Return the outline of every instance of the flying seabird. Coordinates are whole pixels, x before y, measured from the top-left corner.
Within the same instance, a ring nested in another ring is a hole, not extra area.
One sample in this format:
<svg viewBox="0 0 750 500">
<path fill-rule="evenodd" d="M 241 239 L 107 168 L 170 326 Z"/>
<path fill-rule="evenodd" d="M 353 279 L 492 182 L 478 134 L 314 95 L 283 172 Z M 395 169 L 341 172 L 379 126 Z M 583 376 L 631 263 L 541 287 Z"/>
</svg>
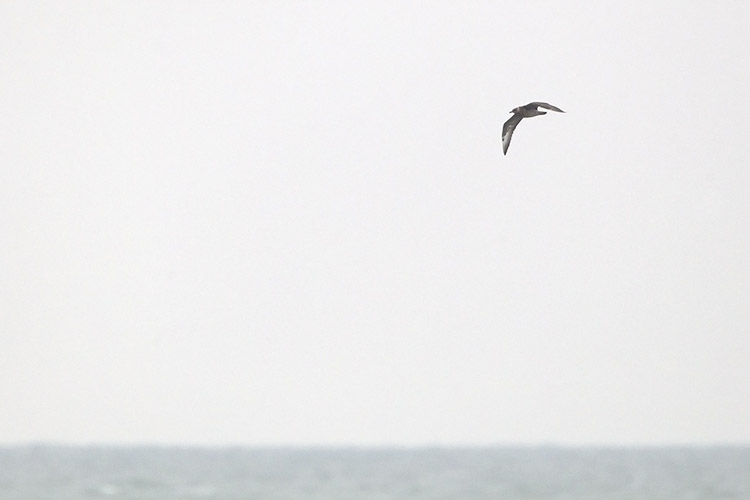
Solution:
<svg viewBox="0 0 750 500">
<path fill-rule="evenodd" d="M 547 114 L 545 111 L 539 111 L 538 107 L 558 112 L 564 113 L 564 111 L 550 104 L 541 102 L 533 102 L 523 106 L 517 107 L 512 110 L 513 116 L 503 124 L 502 136 L 503 150 L 504 155 L 507 153 L 513 132 L 522 119 L 535 116 Z"/>
</svg>

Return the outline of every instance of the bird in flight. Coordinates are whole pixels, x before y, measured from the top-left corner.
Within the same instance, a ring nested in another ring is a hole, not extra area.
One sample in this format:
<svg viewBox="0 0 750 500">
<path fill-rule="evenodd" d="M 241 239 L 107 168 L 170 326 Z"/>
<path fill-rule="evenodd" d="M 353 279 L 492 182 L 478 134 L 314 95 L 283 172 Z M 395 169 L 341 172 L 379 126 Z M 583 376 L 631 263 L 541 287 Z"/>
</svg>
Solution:
<svg viewBox="0 0 750 500">
<path fill-rule="evenodd" d="M 513 132 L 522 119 L 541 115 L 548 114 L 544 111 L 539 111 L 538 107 L 558 112 L 564 113 L 564 111 L 550 104 L 541 102 L 532 102 L 526 105 L 514 108 L 511 112 L 514 115 L 504 123 L 502 133 L 503 153 L 506 154 L 509 147 Z"/>
</svg>

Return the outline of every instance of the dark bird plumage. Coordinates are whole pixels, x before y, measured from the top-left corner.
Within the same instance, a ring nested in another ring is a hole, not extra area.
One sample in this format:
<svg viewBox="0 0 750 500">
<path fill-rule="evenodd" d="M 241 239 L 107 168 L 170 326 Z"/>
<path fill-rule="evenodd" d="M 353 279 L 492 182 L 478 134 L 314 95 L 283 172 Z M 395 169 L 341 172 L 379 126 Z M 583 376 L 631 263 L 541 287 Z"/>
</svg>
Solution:
<svg viewBox="0 0 750 500">
<path fill-rule="evenodd" d="M 517 126 L 523 118 L 527 118 L 547 114 L 545 111 L 538 111 L 539 107 L 557 112 L 564 113 L 564 111 L 550 104 L 541 102 L 533 102 L 523 106 L 517 107 L 512 110 L 513 116 L 504 123 L 502 133 L 503 153 L 506 154 L 514 131 Z"/>
</svg>

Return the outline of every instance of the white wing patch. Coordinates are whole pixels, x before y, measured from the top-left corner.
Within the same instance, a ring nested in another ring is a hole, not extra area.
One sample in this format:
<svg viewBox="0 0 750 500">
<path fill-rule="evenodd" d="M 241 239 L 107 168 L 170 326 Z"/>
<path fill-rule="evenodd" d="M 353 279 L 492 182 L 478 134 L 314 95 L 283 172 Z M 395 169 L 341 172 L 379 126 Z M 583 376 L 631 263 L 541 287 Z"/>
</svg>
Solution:
<svg viewBox="0 0 750 500">
<path fill-rule="evenodd" d="M 516 127 L 520 122 L 522 118 L 520 115 L 514 114 L 510 119 L 506 121 L 503 127 L 502 141 L 503 145 L 503 151 L 504 155 L 507 153 L 513 133 Z"/>
</svg>

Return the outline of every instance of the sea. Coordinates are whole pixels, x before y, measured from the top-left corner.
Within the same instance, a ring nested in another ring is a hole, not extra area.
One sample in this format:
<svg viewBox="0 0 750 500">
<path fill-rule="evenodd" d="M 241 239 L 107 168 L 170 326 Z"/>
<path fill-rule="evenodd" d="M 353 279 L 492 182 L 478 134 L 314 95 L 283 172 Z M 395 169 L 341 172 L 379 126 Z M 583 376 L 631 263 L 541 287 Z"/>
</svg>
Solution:
<svg viewBox="0 0 750 500">
<path fill-rule="evenodd" d="M 533 447 L 439 448 L 253 448 L 235 447 L 213 448 L 140 446 L 129 447 L 27 445 L 0 447 L 0 500 L 154 499 L 159 500 L 217 499 L 226 500 L 552 500 L 660 500 L 737 499 L 750 500 L 750 447 L 599 448 Z"/>
</svg>

